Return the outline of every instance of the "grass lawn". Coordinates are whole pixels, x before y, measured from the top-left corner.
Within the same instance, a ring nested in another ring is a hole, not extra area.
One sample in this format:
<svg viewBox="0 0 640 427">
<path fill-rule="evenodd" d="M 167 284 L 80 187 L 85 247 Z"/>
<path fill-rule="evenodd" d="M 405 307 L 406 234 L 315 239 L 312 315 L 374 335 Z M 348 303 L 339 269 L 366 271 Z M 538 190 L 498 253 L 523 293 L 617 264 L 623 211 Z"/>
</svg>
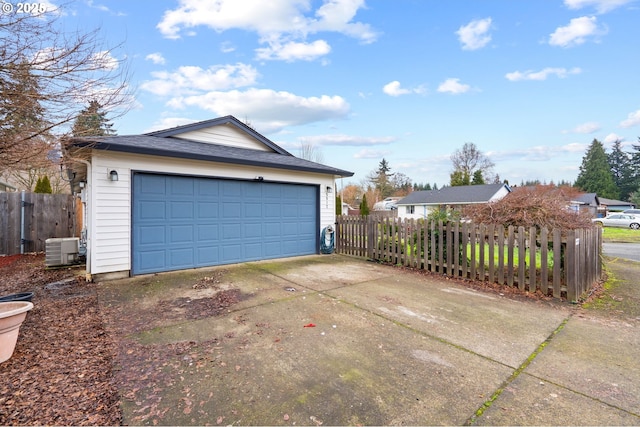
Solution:
<svg viewBox="0 0 640 427">
<path fill-rule="evenodd" d="M 629 228 L 625 228 L 603 227 L 603 241 L 611 243 L 640 243 L 640 230 L 634 230 Z"/>
<path fill-rule="evenodd" d="M 489 264 L 489 246 L 484 246 L 484 263 L 487 267 Z M 548 267 L 553 267 L 553 251 L 549 250 L 547 254 L 547 263 Z M 499 254 L 498 247 L 496 244 L 494 252 L 494 265 L 498 267 L 499 259 Z M 541 252 L 539 248 L 536 251 L 536 267 L 540 269 L 541 263 Z M 514 250 L 514 265 L 519 265 L 519 252 L 517 246 Z M 508 249 L 505 247 L 503 251 L 503 258 L 505 267 L 508 263 Z M 477 243 L 475 246 L 475 259 L 477 263 L 479 260 L 480 248 Z M 467 248 L 467 259 L 471 259 L 471 248 L 469 244 Z M 529 256 L 528 253 L 525 261 L 528 266 L 529 260 Z"/>
</svg>

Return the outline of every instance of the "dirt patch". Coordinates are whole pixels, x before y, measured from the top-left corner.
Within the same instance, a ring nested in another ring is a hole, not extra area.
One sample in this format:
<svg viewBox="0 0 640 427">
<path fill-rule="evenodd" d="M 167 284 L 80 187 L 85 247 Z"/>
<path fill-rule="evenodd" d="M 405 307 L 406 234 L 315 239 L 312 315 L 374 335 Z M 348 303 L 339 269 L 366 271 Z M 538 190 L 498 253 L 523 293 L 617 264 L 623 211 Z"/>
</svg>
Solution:
<svg viewBox="0 0 640 427">
<path fill-rule="evenodd" d="M 195 299 L 184 297 L 171 300 L 162 301 L 157 305 L 157 309 L 163 311 L 165 319 L 169 319 L 176 318 L 194 320 L 217 315 L 241 300 L 241 295 L 239 289 L 230 289 L 217 292 L 214 296 Z"/>
</svg>

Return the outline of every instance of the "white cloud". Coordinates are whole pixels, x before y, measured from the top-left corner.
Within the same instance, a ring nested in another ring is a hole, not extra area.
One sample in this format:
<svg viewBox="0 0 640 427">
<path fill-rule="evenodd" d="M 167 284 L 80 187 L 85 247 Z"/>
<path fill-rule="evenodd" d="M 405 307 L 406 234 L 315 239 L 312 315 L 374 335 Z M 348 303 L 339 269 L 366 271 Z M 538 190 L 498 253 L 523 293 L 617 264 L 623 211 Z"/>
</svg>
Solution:
<svg viewBox="0 0 640 427">
<path fill-rule="evenodd" d="M 309 45 L 312 49 L 317 57 L 320 52 L 329 53 L 330 49 L 315 42 L 307 44 L 306 39 L 308 35 L 323 32 L 335 32 L 347 35 L 366 43 L 374 42 L 378 35 L 368 24 L 353 21 L 358 11 L 365 6 L 364 0 L 325 0 L 321 6 L 314 11 L 308 0 L 217 0 L 214 5 L 208 0 L 180 0 L 178 8 L 165 11 L 163 18 L 156 26 L 166 38 L 180 38 L 184 31 L 201 26 L 210 28 L 219 33 L 231 29 L 239 29 L 257 33 L 261 43 L 270 45 L 258 51 L 258 57 L 264 56 L 268 59 L 294 60 L 297 50 L 302 54 L 301 59 L 309 60 Z M 279 54 L 279 47 L 293 47 L 286 54 Z"/>
<path fill-rule="evenodd" d="M 382 158 L 391 154 L 391 151 L 385 150 L 387 151 L 378 150 L 374 150 L 364 149 L 353 155 L 354 159 L 378 159 Z"/>
<path fill-rule="evenodd" d="M 462 45 L 462 49 L 467 50 L 475 50 L 486 46 L 491 40 L 491 36 L 489 32 L 491 28 L 492 20 L 491 18 L 486 18 L 484 19 L 479 19 L 471 21 L 469 24 L 462 26 L 456 32 Z"/>
<path fill-rule="evenodd" d="M 331 134 L 327 135 L 322 135 L 308 136 L 299 138 L 299 142 L 311 144 L 315 146 L 362 146 L 383 145 L 395 142 L 398 139 L 394 137 L 369 137 L 339 134 Z"/>
<path fill-rule="evenodd" d="M 155 52 L 157 53 L 152 53 L 147 55 L 144 59 L 149 60 L 151 61 L 155 64 L 165 64 L 166 60 L 165 59 L 161 53 Z"/>
<path fill-rule="evenodd" d="M 221 52 L 225 53 L 229 53 L 235 51 L 236 49 L 235 45 L 231 42 L 229 41 L 225 41 L 220 44 L 220 48 Z"/>
<path fill-rule="evenodd" d="M 437 91 L 443 93 L 460 94 L 468 92 L 471 88 L 469 85 L 460 83 L 458 78 L 448 78 L 442 83 L 438 86 Z"/>
<path fill-rule="evenodd" d="M 523 72 L 517 71 L 505 74 L 505 76 L 508 80 L 513 81 L 534 80 L 539 81 L 546 80 L 548 76 L 553 75 L 557 76 L 559 78 L 566 78 L 568 75 L 579 74 L 583 71 L 577 67 L 571 68 L 573 69 L 547 67 L 539 71 L 534 71 L 528 70 Z"/>
<path fill-rule="evenodd" d="M 624 138 L 614 133 L 610 133 L 604 138 L 602 142 L 607 145 L 612 144 L 617 141 L 624 141 Z"/>
<path fill-rule="evenodd" d="M 119 66 L 119 61 L 111 55 L 111 51 L 101 51 L 93 54 L 91 58 L 93 65 L 104 70 L 116 70 Z"/>
<path fill-rule="evenodd" d="M 603 14 L 629 3 L 630 3 L 634 0 L 564 0 L 565 6 L 569 8 L 574 10 L 579 9 L 586 7 L 593 6 L 599 14 Z"/>
<path fill-rule="evenodd" d="M 199 95 L 175 97 L 168 101 L 167 105 L 172 108 L 196 107 L 213 113 L 219 116 L 232 115 L 249 119 L 260 132 L 268 133 L 277 132 L 288 126 L 300 125 L 325 120 L 346 118 L 350 111 L 349 104 L 340 96 L 303 97 L 287 92 L 252 88 L 245 91 L 232 90 L 227 92 L 213 91 Z"/>
<path fill-rule="evenodd" d="M 256 69 L 249 65 L 241 63 L 233 65 L 210 66 L 207 70 L 196 66 L 181 66 L 175 72 L 159 71 L 151 73 L 153 80 L 143 82 L 141 88 L 157 95 L 170 95 L 195 94 L 200 91 L 222 90 L 249 86 L 255 83 L 259 74 Z"/>
<path fill-rule="evenodd" d="M 197 120 L 187 118 L 175 117 L 165 117 L 160 120 L 153 123 L 150 128 L 146 129 L 143 133 L 153 132 L 153 131 L 169 129 L 175 127 L 184 125 L 196 122 Z"/>
<path fill-rule="evenodd" d="M 425 93 L 426 89 L 422 86 L 411 88 L 402 88 L 399 81 L 392 81 L 384 86 L 382 90 L 386 95 L 397 97 L 403 95 L 415 93 L 416 94 L 420 94 Z"/>
<path fill-rule="evenodd" d="M 577 126 L 573 129 L 573 133 L 586 134 L 590 134 L 599 131 L 601 128 L 599 124 L 595 122 L 587 122 Z"/>
<path fill-rule="evenodd" d="M 635 112 L 629 113 L 627 119 L 623 120 L 620 124 L 621 127 L 626 128 L 632 127 L 638 125 L 640 125 L 640 110 L 636 110 Z"/>
<path fill-rule="evenodd" d="M 327 42 L 323 40 L 317 40 L 311 43 L 289 42 L 283 44 L 278 41 L 270 44 L 268 48 L 260 48 L 256 49 L 256 58 L 262 60 L 283 60 L 289 62 L 296 60 L 304 60 L 311 61 L 328 54 L 332 50 Z"/>
<path fill-rule="evenodd" d="M 606 28 L 598 28 L 596 17 L 585 17 L 573 18 L 568 25 L 563 27 L 559 27 L 550 35 L 549 44 L 553 46 L 565 47 L 571 47 L 585 43 L 588 37 L 593 37 L 605 34 L 607 32 Z"/>
</svg>

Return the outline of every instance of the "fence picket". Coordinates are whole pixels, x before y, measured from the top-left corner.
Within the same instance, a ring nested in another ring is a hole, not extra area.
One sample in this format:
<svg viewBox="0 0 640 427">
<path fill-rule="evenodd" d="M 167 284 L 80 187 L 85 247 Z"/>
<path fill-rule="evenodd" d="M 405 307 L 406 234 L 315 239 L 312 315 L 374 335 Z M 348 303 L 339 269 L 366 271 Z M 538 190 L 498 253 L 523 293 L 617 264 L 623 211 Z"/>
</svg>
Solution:
<svg viewBox="0 0 640 427">
<path fill-rule="evenodd" d="M 537 287 L 536 278 L 537 274 L 536 259 L 537 245 L 536 238 L 537 234 L 537 230 L 534 226 L 529 229 L 529 268 L 529 292 L 535 293 Z"/>
<path fill-rule="evenodd" d="M 498 261 L 498 280 L 497 278 L 499 284 L 504 284 L 504 243 L 505 245 L 504 238 L 505 240 L 504 231 L 504 226 L 499 224 L 496 228 L 498 245 L 498 252 L 499 256 Z"/>
</svg>

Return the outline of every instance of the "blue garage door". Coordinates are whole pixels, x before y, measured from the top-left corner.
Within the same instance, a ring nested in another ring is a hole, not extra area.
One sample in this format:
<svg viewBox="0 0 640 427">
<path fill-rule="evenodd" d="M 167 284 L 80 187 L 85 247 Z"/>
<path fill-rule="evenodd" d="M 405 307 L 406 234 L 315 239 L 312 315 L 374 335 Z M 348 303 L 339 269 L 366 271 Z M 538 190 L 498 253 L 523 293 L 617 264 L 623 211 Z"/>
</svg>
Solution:
<svg viewBox="0 0 640 427">
<path fill-rule="evenodd" d="M 318 191 L 316 186 L 246 181 L 136 173 L 133 177 L 133 219 L 132 274 L 140 274 L 282 257 L 315 254 L 318 249 Z"/>
</svg>

